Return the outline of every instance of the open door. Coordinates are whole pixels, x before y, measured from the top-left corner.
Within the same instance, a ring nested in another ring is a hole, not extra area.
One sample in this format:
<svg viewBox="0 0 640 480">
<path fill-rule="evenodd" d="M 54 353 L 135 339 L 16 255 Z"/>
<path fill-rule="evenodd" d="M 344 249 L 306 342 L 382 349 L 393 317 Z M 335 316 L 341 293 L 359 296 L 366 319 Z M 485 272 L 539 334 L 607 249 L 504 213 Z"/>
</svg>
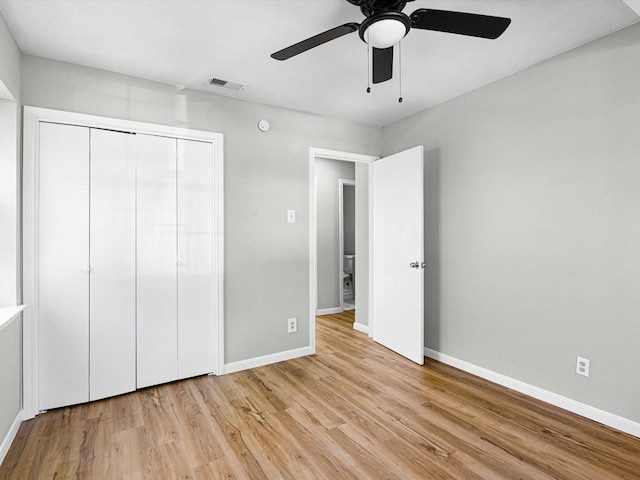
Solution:
<svg viewBox="0 0 640 480">
<path fill-rule="evenodd" d="M 424 281 L 423 202 L 423 147 L 419 146 L 375 161 L 373 167 L 373 340 L 421 365 L 424 363 L 424 344 L 423 285 Z"/>
</svg>

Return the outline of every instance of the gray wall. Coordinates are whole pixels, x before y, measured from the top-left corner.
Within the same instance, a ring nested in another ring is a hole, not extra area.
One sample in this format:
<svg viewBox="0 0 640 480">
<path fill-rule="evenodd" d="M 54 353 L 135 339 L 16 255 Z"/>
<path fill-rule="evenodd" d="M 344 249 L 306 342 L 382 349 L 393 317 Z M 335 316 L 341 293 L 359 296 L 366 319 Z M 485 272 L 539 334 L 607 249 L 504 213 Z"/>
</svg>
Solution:
<svg viewBox="0 0 640 480">
<path fill-rule="evenodd" d="M 356 163 L 355 168 L 356 190 L 355 188 L 356 218 L 355 251 L 357 252 L 355 268 L 355 276 L 358 282 L 356 294 L 356 300 L 357 306 L 355 314 L 355 322 L 363 326 L 369 326 L 369 169 L 369 165 L 362 163 Z"/>
<path fill-rule="evenodd" d="M 20 94 L 21 72 L 20 68 L 21 56 L 20 51 L 2 15 L 0 13 L 0 79 L 16 100 L 20 99 Z"/>
<path fill-rule="evenodd" d="M 1 14 L 0 17 L 0 172 L 0 306 L 14 306 L 20 296 L 18 258 L 18 243 L 20 227 L 19 212 L 20 146 L 21 118 L 19 105 L 21 92 L 20 87 L 21 71 L 20 52 Z"/>
<path fill-rule="evenodd" d="M 19 171 L 17 141 L 18 135 L 18 102 L 0 99 L 0 162 L 0 306 L 15 306 L 18 298 L 18 228 L 19 224 L 18 181 Z"/>
<path fill-rule="evenodd" d="M 21 368 L 22 364 L 21 351 L 21 320 L 14 320 L 12 323 L 0 331 L 0 443 L 2 443 L 16 417 L 21 409 L 22 403 L 22 387 Z"/>
<path fill-rule="evenodd" d="M 355 180 L 355 163 L 321 158 L 316 160 L 315 167 L 317 182 L 316 194 L 317 198 L 317 310 L 340 307 L 339 288 L 339 274 L 341 267 L 339 260 L 339 200 L 338 196 L 340 179 Z"/>
<path fill-rule="evenodd" d="M 22 92 L 23 104 L 29 105 L 224 133 L 225 151 L 225 346 L 227 363 L 309 346 L 309 222 L 307 213 L 309 208 L 308 168 L 309 146 L 367 154 L 377 154 L 380 148 L 379 129 L 350 122 L 242 101 L 232 98 L 193 91 L 104 71 L 24 55 Z M 298 317 L 298 334 L 287 334 L 287 318 Z M 269 120 L 272 128 L 266 133 L 258 131 L 257 122 L 263 118 Z M 288 209 L 296 210 L 296 224 L 287 224 L 286 213 Z"/>
<path fill-rule="evenodd" d="M 20 181 L 19 164 L 19 142 L 21 134 L 20 110 L 16 102 L 0 100 L 0 299 L 0 306 L 15 305 L 20 295 L 18 238 L 20 230 L 19 201 L 19 185 Z M 21 321 L 17 320 L 0 331 L 0 443 L 4 439 L 11 425 L 21 408 L 21 373 L 22 369 L 21 348 Z M 1 14 L 0 16 L 0 81 L 16 101 L 20 102 L 20 77 L 21 71 L 20 52 Z"/>
<path fill-rule="evenodd" d="M 349 185 L 343 185 L 343 235 L 344 239 L 343 246 L 343 253 L 346 255 L 354 255 L 355 253 L 355 186 Z"/>
<path fill-rule="evenodd" d="M 640 25 L 635 25 L 383 129 L 383 151 L 385 155 L 422 143 L 426 153 L 426 255 L 430 262 L 425 298 L 437 307 L 426 305 L 425 346 L 457 358 L 635 421 L 640 421 L 640 319 L 640 113 Z M 591 378 L 575 375 L 576 354 L 591 359 Z"/>
</svg>

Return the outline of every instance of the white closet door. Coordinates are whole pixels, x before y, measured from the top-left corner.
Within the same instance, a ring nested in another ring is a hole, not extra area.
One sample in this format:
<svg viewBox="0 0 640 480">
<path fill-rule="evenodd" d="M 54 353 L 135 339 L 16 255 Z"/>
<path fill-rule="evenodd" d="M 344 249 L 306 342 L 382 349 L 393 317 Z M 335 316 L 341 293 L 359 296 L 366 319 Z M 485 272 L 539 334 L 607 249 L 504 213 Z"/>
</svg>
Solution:
<svg viewBox="0 0 640 480">
<path fill-rule="evenodd" d="M 177 170 L 178 200 L 177 218 L 178 232 L 178 375 L 180 379 L 213 372 L 213 303 L 214 299 L 213 282 L 213 218 L 212 175 L 213 147 L 211 143 L 183 140 L 178 140 Z"/>
<path fill-rule="evenodd" d="M 177 380 L 177 264 L 176 199 L 176 139 L 146 135 L 136 135 L 137 151 L 137 183 L 138 187 L 137 234 L 137 388 Z"/>
<path fill-rule="evenodd" d="M 39 264 L 38 293 L 38 376 L 39 388 L 38 409 L 43 410 L 89 401 L 88 367 L 89 361 L 89 128 L 45 123 L 40 123 L 38 256 Z"/>
<path fill-rule="evenodd" d="M 91 128 L 90 195 L 90 261 L 91 265 L 90 282 L 90 401 L 136 390 L 136 337 L 135 316 L 136 312 L 135 283 L 136 172 L 135 167 L 135 135 L 124 133 Z"/>
</svg>

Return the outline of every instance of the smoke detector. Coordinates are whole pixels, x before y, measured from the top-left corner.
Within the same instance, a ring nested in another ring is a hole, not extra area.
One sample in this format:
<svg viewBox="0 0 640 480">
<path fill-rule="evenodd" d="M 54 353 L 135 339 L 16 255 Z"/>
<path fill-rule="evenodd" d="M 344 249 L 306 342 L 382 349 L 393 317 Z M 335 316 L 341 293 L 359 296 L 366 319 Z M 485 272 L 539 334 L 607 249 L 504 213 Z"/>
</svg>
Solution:
<svg viewBox="0 0 640 480">
<path fill-rule="evenodd" d="M 248 85 L 237 82 L 226 80 L 216 77 L 210 76 L 206 84 L 211 87 L 223 89 L 228 90 L 235 92 L 239 92 L 244 89 Z"/>
</svg>

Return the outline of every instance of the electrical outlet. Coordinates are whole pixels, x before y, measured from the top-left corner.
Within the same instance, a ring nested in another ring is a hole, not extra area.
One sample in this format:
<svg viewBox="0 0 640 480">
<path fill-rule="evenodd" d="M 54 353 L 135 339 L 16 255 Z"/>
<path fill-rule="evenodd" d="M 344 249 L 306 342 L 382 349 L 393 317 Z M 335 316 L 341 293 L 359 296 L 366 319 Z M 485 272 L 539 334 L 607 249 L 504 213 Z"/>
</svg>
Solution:
<svg viewBox="0 0 640 480">
<path fill-rule="evenodd" d="M 582 375 L 586 377 L 589 377 L 589 373 L 590 361 L 587 359 L 578 356 L 577 358 L 576 365 L 576 373 L 580 375 Z"/>
<path fill-rule="evenodd" d="M 289 319 L 288 320 L 288 333 L 296 333 L 297 331 L 297 319 L 295 318 L 291 318 Z"/>
</svg>

